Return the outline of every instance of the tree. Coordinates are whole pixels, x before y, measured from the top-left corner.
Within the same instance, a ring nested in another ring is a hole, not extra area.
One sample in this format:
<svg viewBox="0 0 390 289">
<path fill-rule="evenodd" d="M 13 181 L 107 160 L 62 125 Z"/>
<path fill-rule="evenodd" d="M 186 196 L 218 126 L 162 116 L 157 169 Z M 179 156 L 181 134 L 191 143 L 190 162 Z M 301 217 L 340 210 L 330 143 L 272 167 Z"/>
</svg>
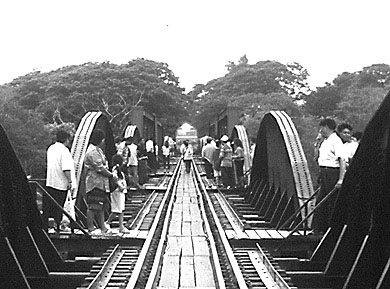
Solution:
<svg viewBox="0 0 390 289">
<path fill-rule="evenodd" d="M 319 117 L 325 117 L 334 115 L 337 108 L 337 105 L 340 101 L 342 99 L 341 90 L 337 87 L 333 85 L 327 84 L 326 86 L 318 88 L 318 90 L 310 95 L 311 96 L 306 98 L 306 102 L 304 106 L 309 114 Z"/>
<path fill-rule="evenodd" d="M 215 114 L 220 111 L 228 105 L 239 102 L 244 105 L 243 111 L 248 107 L 256 107 L 262 104 L 257 102 L 257 99 L 245 98 L 245 102 L 241 102 L 237 99 L 243 96 L 251 95 L 251 96 L 272 94 L 272 103 L 278 103 L 278 97 L 282 95 L 289 97 L 292 103 L 296 100 L 300 99 L 299 92 L 307 91 L 308 87 L 305 83 L 308 75 L 306 71 L 299 64 L 295 63 L 289 66 L 273 61 L 260 61 L 253 65 L 249 65 L 246 56 L 242 56 L 238 64 L 229 61 L 227 67 L 229 72 L 223 77 L 209 81 L 206 85 L 196 85 L 189 95 L 188 101 L 192 104 L 190 114 L 192 118 L 196 120 L 195 125 L 200 133 L 207 134 L 209 123 L 215 121 Z M 285 101 L 281 100 L 282 104 Z"/>
<path fill-rule="evenodd" d="M 272 93 L 268 94 L 249 94 L 240 96 L 230 103 L 234 106 L 241 107 L 243 113 L 241 119 L 242 124 L 246 127 L 248 135 L 251 137 L 256 137 L 261 121 L 265 114 L 272 110 L 281 110 L 286 112 L 290 116 L 296 116 L 301 115 L 300 108 L 296 105 L 291 97 L 284 93 Z"/>
<path fill-rule="evenodd" d="M 364 88 L 355 88 L 348 90 L 344 96 L 342 101 L 337 104 L 337 109 L 335 113 L 338 118 L 342 119 L 352 124 L 354 131 L 363 131 L 365 127 L 372 117 L 385 97 L 387 92 L 384 88 L 374 87 L 366 87 Z"/>
<path fill-rule="evenodd" d="M 306 102 L 305 106 L 308 112 L 316 116 L 321 117 L 336 115 L 340 115 L 338 104 L 344 100 L 344 98 L 354 91 L 364 88 L 377 88 L 388 89 L 390 86 L 390 66 L 386 64 L 375 64 L 364 68 L 360 71 L 354 72 L 353 73 L 345 72 L 339 75 L 334 79 L 332 84 L 328 83 L 323 87 L 318 88 L 316 92 L 305 98 Z M 359 96 L 364 98 L 364 94 Z"/>
<path fill-rule="evenodd" d="M 19 103 L 25 108 L 34 110 L 43 114 L 47 122 L 51 122 L 54 115 L 60 115 L 64 122 L 77 122 L 88 110 L 100 110 L 106 114 L 112 126 L 115 133 L 121 132 L 134 108 L 138 106 L 143 106 L 145 110 L 156 114 L 157 118 L 165 118 L 170 123 L 176 123 L 186 115 L 184 107 L 185 102 L 183 90 L 179 85 L 178 79 L 169 68 L 167 64 L 143 59 L 137 59 L 122 65 L 116 65 L 108 62 L 100 63 L 88 63 L 81 65 L 64 67 L 52 72 L 45 73 L 35 72 L 14 80 L 12 84 L 17 90 Z"/>
<path fill-rule="evenodd" d="M 51 144 L 51 137 L 48 131 L 45 129 L 43 119 L 41 115 L 33 111 L 22 108 L 17 102 L 11 99 L 9 101 L 0 106 L 0 122 L 4 128 L 11 143 L 27 175 L 31 175 L 37 178 L 44 178 L 46 171 L 46 147 Z"/>
</svg>

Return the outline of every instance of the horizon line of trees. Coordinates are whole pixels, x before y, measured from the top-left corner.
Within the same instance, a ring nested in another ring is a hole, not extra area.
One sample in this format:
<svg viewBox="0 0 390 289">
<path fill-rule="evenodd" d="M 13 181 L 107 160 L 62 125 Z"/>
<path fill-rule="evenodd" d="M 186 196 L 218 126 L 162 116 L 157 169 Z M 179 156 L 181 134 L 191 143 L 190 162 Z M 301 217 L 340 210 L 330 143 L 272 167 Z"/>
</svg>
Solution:
<svg viewBox="0 0 390 289">
<path fill-rule="evenodd" d="M 155 113 L 162 123 L 166 134 L 173 136 L 176 129 L 182 122 L 188 122 L 197 128 L 199 135 L 207 135 L 209 126 L 215 119 L 215 114 L 229 105 L 242 107 L 240 123 L 246 127 L 249 137 L 256 137 L 262 117 L 271 110 L 285 110 L 292 119 L 298 130 L 312 174 L 315 173 L 315 165 L 312 159 L 312 143 L 317 133 L 317 126 L 320 118 L 333 117 L 338 122 L 346 121 L 354 127 L 354 131 L 362 131 L 382 101 L 390 87 L 390 66 L 386 64 L 374 64 L 352 73 L 344 72 L 337 76 L 332 82 L 313 90 L 308 86 L 308 71 L 298 63 L 282 64 L 276 61 L 261 61 L 250 65 L 245 55 L 236 62 L 229 62 L 226 66 L 227 72 L 224 76 L 211 80 L 205 84 L 196 84 L 188 94 L 180 86 L 179 79 L 169 68 L 168 64 L 140 58 L 118 65 L 108 62 L 66 66 L 53 71 L 43 73 L 36 71 L 17 78 L 7 84 L 0 86 L 0 122 L 4 127 L 19 158 L 27 174 L 37 177 L 45 177 L 45 154 L 47 146 L 51 143 L 54 131 L 60 126 L 74 133 L 80 119 L 88 110 L 99 110 L 106 114 L 109 119 L 115 135 L 119 135 L 135 106 L 143 106 L 146 111 Z"/>
</svg>

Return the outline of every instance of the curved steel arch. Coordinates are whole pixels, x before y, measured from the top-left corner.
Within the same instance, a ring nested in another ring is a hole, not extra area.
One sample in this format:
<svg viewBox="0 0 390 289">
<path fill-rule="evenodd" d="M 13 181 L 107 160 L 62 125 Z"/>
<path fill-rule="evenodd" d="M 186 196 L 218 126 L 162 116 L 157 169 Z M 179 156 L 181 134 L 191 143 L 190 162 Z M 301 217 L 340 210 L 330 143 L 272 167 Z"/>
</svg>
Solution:
<svg viewBox="0 0 390 289">
<path fill-rule="evenodd" d="M 123 134 L 123 139 L 131 137 L 135 139 L 135 142 L 137 142 L 139 141 L 141 137 L 140 132 L 137 126 L 135 125 L 128 124 L 125 128 Z"/>
<path fill-rule="evenodd" d="M 284 111 L 271 111 L 265 115 L 260 125 L 257 137 L 254 158 L 252 166 L 251 178 L 251 182 L 263 180 L 268 184 L 287 192 L 288 197 L 293 199 L 295 209 L 297 209 L 305 203 L 314 193 L 313 187 L 306 159 L 300 141 L 297 131 L 290 117 Z M 306 212 L 302 209 L 301 214 L 302 219 L 306 216 Z M 312 209 L 309 205 L 309 211 Z"/>
<path fill-rule="evenodd" d="M 112 166 L 111 162 L 112 156 L 116 154 L 115 142 L 111 127 L 107 117 L 101 111 L 90 111 L 85 114 L 78 125 L 72 145 L 71 152 L 75 165 L 76 181 L 78 185 L 77 202 L 77 206 L 82 209 L 85 208 L 79 195 L 83 196 L 85 192 L 85 178 L 83 168 L 84 160 L 92 132 L 97 129 L 102 129 L 105 133 L 105 144 L 104 151 L 110 167 Z"/>
</svg>

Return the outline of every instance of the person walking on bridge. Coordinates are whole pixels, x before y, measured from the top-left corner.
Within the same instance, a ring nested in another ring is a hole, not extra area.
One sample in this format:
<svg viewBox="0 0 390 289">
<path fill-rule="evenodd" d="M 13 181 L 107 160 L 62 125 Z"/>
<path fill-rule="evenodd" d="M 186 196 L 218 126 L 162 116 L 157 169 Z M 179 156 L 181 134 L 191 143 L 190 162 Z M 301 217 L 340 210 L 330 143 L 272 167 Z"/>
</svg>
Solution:
<svg viewBox="0 0 390 289">
<path fill-rule="evenodd" d="M 183 143 L 183 145 L 181 147 L 181 151 L 182 157 L 184 161 L 186 169 L 186 174 L 190 173 L 192 159 L 193 157 L 193 149 L 191 144 L 189 144 L 189 140 L 185 140 Z"/>
<path fill-rule="evenodd" d="M 337 190 L 341 188 L 346 169 L 346 165 L 344 157 L 344 152 L 342 140 L 340 138 L 336 133 L 336 124 L 334 120 L 329 118 L 326 118 L 319 123 L 320 128 L 319 132 L 323 138 L 323 140 L 318 150 L 318 162 L 320 169 L 320 190 L 316 200 L 317 205 L 331 192 L 335 189 Z M 333 195 L 321 207 L 317 208 L 313 218 L 313 228 L 314 234 L 322 234 L 326 231 L 330 224 L 336 197 Z"/>
</svg>

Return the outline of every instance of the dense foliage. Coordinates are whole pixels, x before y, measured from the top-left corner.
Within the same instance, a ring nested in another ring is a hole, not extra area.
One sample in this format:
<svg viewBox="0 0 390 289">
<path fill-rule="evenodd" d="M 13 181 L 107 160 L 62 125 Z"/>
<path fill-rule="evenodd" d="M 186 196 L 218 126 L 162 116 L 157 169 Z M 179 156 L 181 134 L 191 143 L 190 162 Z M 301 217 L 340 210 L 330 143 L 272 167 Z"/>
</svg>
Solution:
<svg viewBox="0 0 390 289">
<path fill-rule="evenodd" d="M 178 79 L 166 64 L 142 59 L 136 59 L 120 66 L 109 62 L 101 63 L 87 63 L 82 65 L 65 67 L 48 73 L 35 72 L 14 80 L 11 84 L 17 91 L 17 99 L 24 108 L 42 113 L 47 122 L 55 121 L 55 117 L 60 116 L 62 121 L 76 123 L 88 110 L 99 110 L 105 113 L 113 127 L 113 132 L 120 133 L 125 125 L 135 106 L 143 106 L 146 111 L 155 113 L 158 118 L 164 118 L 169 125 L 176 123 L 185 116 L 183 89 L 179 87 Z"/>
<path fill-rule="evenodd" d="M 126 64 L 118 65 L 107 62 L 68 66 L 46 73 L 34 72 L 16 79 L 11 83 L 0 87 L 0 122 L 4 127 L 27 173 L 37 177 L 44 177 L 45 159 L 45 150 L 52 140 L 52 133 L 60 126 L 72 132 L 83 115 L 90 110 L 101 110 L 108 116 L 116 135 L 122 130 L 135 106 L 143 106 L 146 111 L 155 113 L 162 123 L 168 134 L 173 135 L 178 125 L 184 121 L 188 121 L 196 127 L 200 135 L 208 134 L 209 124 L 215 121 L 215 115 L 229 105 L 242 108 L 240 122 L 247 128 L 249 136 L 256 137 L 262 117 L 271 110 L 285 110 L 293 120 L 298 130 L 314 179 L 316 174 L 315 165 L 312 159 L 312 143 L 317 131 L 317 126 L 320 118 L 329 116 L 335 118 L 338 122 L 345 121 L 350 122 L 355 129 L 362 131 L 383 99 L 390 85 L 390 66 L 385 64 L 375 64 L 353 73 L 345 72 L 337 76 L 331 83 L 312 91 L 307 82 L 308 72 L 298 63 L 281 64 L 275 61 L 260 61 L 251 65 L 244 55 L 237 63 L 230 62 L 226 65 L 227 71 L 226 75 L 203 84 L 196 85 L 190 93 L 184 94 L 178 79 L 166 64 L 143 59 L 132 60 Z"/>
<path fill-rule="evenodd" d="M 51 137 L 49 133 L 45 128 L 45 124 L 41 115 L 35 112 L 22 108 L 18 103 L 11 99 L 5 102 L 0 102 L 0 123 L 6 132 L 11 143 L 16 152 L 20 162 L 24 169 L 27 175 L 32 175 L 36 177 L 45 177 L 45 159 L 46 149 L 51 141 Z"/>
<path fill-rule="evenodd" d="M 32 174 L 36 177 L 44 177 L 45 157 L 45 151 L 53 138 L 53 134 L 59 126 L 73 133 L 76 126 L 86 112 L 92 110 L 101 110 L 108 118 L 115 134 L 119 135 L 128 121 L 135 106 L 143 106 L 146 111 L 154 114 L 161 121 L 166 133 L 172 135 L 177 125 L 186 117 L 184 91 L 179 85 L 178 79 L 169 68 L 167 64 L 141 59 L 136 59 L 122 65 L 116 65 L 108 62 L 102 63 L 88 63 L 81 65 L 64 67 L 48 73 L 34 72 L 16 79 L 9 84 L 1 87 L 0 94 L 1 105 L 0 110 L 0 120 L 9 135 L 14 147 L 28 174 Z"/>
<path fill-rule="evenodd" d="M 228 69 L 228 73 L 223 77 L 209 81 L 206 85 L 196 85 L 194 89 L 189 95 L 191 103 L 190 110 L 190 114 L 195 121 L 195 125 L 202 134 L 208 133 L 208 125 L 215 121 L 215 113 L 218 112 L 228 105 L 234 105 L 242 107 L 242 114 L 244 126 L 247 122 L 259 121 L 265 113 L 272 109 L 282 109 L 294 114 L 298 112 L 296 101 L 301 99 L 310 91 L 307 81 L 307 71 L 298 64 L 294 63 L 286 65 L 273 61 L 261 61 L 253 65 L 249 65 L 244 55 L 237 64 L 231 62 L 227 65 Z M 250 133 L 252 135 L 257 133 L 251 130 Z"/>
</svg>

